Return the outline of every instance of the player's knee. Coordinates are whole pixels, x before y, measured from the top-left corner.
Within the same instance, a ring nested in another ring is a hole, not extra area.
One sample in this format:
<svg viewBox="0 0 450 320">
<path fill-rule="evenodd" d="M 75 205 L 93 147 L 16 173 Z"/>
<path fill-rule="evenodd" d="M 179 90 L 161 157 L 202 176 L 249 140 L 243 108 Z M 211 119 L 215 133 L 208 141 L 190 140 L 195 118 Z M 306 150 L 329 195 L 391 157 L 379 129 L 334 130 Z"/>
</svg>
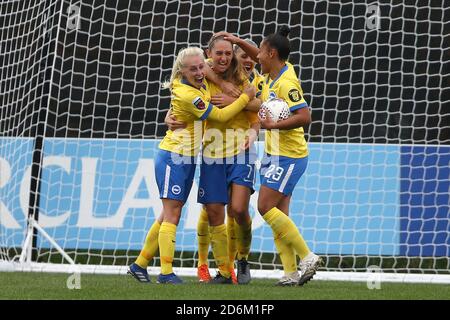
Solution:
<svg viewBox="0 0 450 320">
<path fill-rule="evenodd" d="M 236 219 L 241 219 L 239 218 L 244 217 L 248 214 L 248 210 L 247 206 L 243 205 L 237 205 L 233 204 L 230 209 L 231 212 L 230 216 L 231 216 Z"/>
<path fill-rule="evenodd" d="M 163 201 L 163 212 L 160 217 L 161 219 L 162 217 L 164 221 L 172 223 L 177 225 L 179 221 L 181 214 L 181 212 L 183 207 L 183 203 L 178 201 Z"/>
<path fill-rule="evenodd" d="M 239 216 L 235 218 L 235 221 L 240 225 L 246 225 L 250 223 L 250 225 L 252 220 L 248 212 L 247 213 Z"/>
<path fill-rule="evenodd" d="M 178 214 L 171 214 L 173 215 L 168 215 L 164 216 L 164 221 L 178 226 L 180 218 L 180 215 Z"/>
<path fill-rule="evenodd" d="M 181 215 L 181 209 L 183 208 L 169 208 L 171 209 L 166 209 L 164 212 L 163 218 L 165 222 L 168 222 L 173 224 L 178 225 Z"/>
<path fill-rule="evenodd" d="M 269 209 L 269 205 L 266 203 L 262 201 L 259 201 L 258 204 L 258 210 L 261 215 L 263 215 L 269 211 L 269 210 L 273 208 L 270 207 Z"/>
<path fill-rule="evenodd" d="M 207 215 L 208 213 L 208 218 L 210 225 L 216 225 L 224 223 L 224 214 L 223 210 L 219 210 L 216 208 L 207 206 L 206 209 Z"/>
</svg>

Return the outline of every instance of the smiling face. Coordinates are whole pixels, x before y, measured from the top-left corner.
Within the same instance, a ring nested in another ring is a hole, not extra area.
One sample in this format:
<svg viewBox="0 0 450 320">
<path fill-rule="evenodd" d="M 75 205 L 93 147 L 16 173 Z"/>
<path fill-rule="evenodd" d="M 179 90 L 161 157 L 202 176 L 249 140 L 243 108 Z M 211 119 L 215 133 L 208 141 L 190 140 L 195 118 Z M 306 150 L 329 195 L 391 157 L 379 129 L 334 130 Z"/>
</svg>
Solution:
<svg viewBox="0 0 450 320">
<path fill-rule="evenodd" d="M 248 76 L 250 76 L 254 68 L 256 63 L 250 57 L 246 52 L 239 48 L 235 53 L 237 58 L 239 62 L 244 68 Z"/>
<path fill-rule="evenodd" d="M 270 73 L 271 66 L 273 58 L 274 58 L 272 50 L 274 50 L 273 49 L 269 47 L 265 41 L 263 41 L 260 46 L 260 51 L 257 57 L 261 66 L 261 71 L 263 74 Z"/>
<path fill-rule="evenodd" d="M 184 59 L 183 64 L 181 71 L 183 77 L 192 85 L 197 88 L 200 88 L 203 84 L 203 80 L 205 76 L 204 69 L 205 63 L 203 57 L 199 56 L 189 56 Z"/>
<path fill-rule="evenodd" d="M 213 70 L 217 73 L 223 73 L 228 70 L 231 64 L 233 56 L 233 51 L 231 42 L 224 40 L 218 40 L 214 42 L 214 43 L 212 48 L 208 51 L 208 57 L 212 59 L 212 66 Z"/>
</svg>

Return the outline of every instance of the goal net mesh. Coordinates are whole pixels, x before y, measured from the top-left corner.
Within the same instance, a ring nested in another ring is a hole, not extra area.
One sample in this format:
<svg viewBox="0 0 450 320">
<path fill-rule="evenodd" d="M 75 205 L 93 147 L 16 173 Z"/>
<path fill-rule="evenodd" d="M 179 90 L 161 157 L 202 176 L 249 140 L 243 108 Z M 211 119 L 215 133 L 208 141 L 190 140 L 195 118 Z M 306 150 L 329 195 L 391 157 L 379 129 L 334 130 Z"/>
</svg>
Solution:
<svg viewBox="0 0 450 320">
<path fill-rule="evenodd" d="M 154 176 L 154 158 L 158 142 L 165 132 L 164 118 L 170 103 L 170 92 L 161 89 L 161 82 L 168 78 L 177 52 L 188 45 L 204 47 L 213 33 L 224 30 L 258 42 L 284 24 L 290 26 L 291 54 L 289 60 L 295 67 L 311 110 L 313 122 L 306 131 L 310 147 L 309 166 L 293 193 L 290 214 L 312 250 L 325 258 L 326 264 L 321 271 L 363 271 L 374 265 L 391 272 L 447 273 L 450 268 L 449 181 L 450 154 L 449 65 L 450 8 L 441 1 L 318 1 L 208 0 L 202 1 L 30 0 L 26 1 L 4 0 L 0 6 L 0 260 L 10 261 L 20 253 L 27 229 L 27 217 L 34 214 L 38 223 L 77 263 L 124 266 L 133 262 L 139 252 L 149 228 L 162 209 Z M 200 207 L 196 202 L 196 180 L 178 228 L 175 267 L 195 267 L 197 259 L 196 228 Z M 256 211 L 257 191 L 252 197 L 250 209 L 253 220 L 253 239 L 250 259 L 252 269 L 281 269 L 281 264 L 273 243 L 272 233 Z M 67 262 L 38 231 L 33 238 L 32 261 L 61 264 Z M 157 256 L 150 265 L 160 266 Z"/>
</svg>

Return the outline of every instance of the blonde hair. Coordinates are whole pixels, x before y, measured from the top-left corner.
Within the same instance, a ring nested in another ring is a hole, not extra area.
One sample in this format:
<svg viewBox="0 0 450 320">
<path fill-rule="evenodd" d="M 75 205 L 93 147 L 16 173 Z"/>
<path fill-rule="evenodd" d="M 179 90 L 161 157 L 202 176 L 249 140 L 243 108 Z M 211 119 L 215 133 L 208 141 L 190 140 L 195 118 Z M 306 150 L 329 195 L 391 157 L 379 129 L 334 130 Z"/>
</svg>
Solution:
<svg viewBox="0 0 450 320">
<path fill-rule="evenodd" d="M 245 52 L 241 47 L 236 44 L 233 45 L 234 54 L 235 54 L 240 50 L 244 51 Z M 247 38 L 248 39 L 244 39 L 245 42 L 253 46 L 258 47 L 256 43 L 252 40 Z M 258 77 L 261 75 L 258 70 L 257 70 L 255 66 L 252 71 L 254 77 Z M 258 62 L 256 61 L 255 61 L 256 63 Z"/>
<path fill-rule="evenodd" d="M 228 81 L 232 81 L 236 85 L 242 85 L 247 78 L 245 75 L 246 74 L 242 66 L 236 57 L 233 49 L 233 55 L 230 66 L 221 76 L 224 80 Z M 223 41 L 227 41 L 231 43 L 229 40 L 225 40 L 224 36 L 213 36 L 210 40 L 208 44 L 208 48 L 210 52 L 214 47 L 216 42 L 221 40 Z"/>
<path fill-rule="evenodd" d="M 173 65 L 172 71 L 171 73 L 170 80 L 166 81 L 162 84 L 162 88 L 167 89 L 172 89 L 173 84 L 174 80 L 181 77 L 181 71 L 184 66 L 185 59 L 188 57 L 196 56 L 200 56 L 203 60 L 205 58 L 204 55 L 203 50 L 197 47 L 189 47 L 180 50 Z"/>
<path fill-rule="evenodd" d="M 244 39 L 245 42 L 255 47 L 259 47 L 258 46 L 253 40 L 246 38 L 248 39 Z M 234 43 L 233 47 L 235 54 L 239 49 L 243 50 L 242 49 L 239 45 L 235 44 Z"/>
</svg>

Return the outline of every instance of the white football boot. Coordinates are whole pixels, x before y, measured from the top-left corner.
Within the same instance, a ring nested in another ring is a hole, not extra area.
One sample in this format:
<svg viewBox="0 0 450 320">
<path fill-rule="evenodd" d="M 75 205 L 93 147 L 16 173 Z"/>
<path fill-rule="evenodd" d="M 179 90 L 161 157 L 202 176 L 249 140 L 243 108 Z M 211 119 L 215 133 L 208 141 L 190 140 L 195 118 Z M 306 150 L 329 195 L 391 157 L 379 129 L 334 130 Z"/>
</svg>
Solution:
<svg viewBox="0 0 450 320">
<path fill-rule="evenodd" d="M 298 285 L 301 286 L 308 282 L 308 281 L 312 279 L 318 269 L 323 263 L 323 261 L 321 257 L 311 252 L 300 262 L 299 266 L 300 270 L 301 276 L 298 282 Z"/>
<path fill-rule="evenodd" d="M 297 272 L 299 271 L 296 271 L 289 274 L 285 274 L 276 284 L 278 286 L 293 286 L 297 285 L 300 280 L 300 274 Z"/>
</svg>

